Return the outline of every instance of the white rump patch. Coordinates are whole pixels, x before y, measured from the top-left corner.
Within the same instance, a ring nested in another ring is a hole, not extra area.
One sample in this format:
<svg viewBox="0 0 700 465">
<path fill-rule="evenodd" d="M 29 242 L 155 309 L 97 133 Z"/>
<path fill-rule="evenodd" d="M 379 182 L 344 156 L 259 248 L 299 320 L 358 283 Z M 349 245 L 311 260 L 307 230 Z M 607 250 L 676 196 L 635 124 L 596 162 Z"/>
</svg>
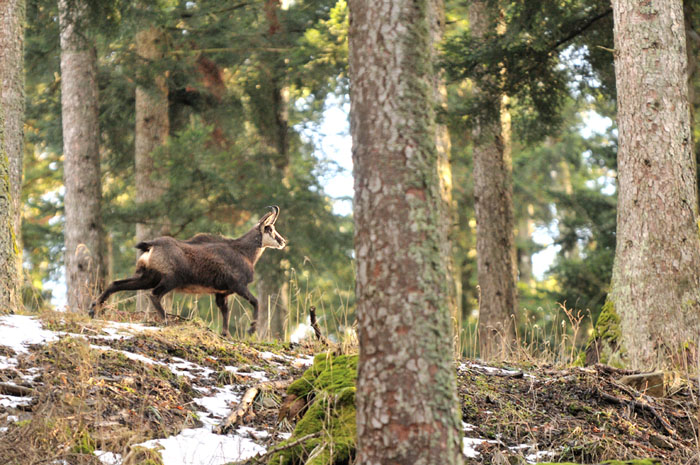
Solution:
<svg viewBox="0 0 700 465">
<path fill-rule="evenodd" d="M 139 257 L 137 261 L 137 265 L 142 265 L 146 267 L 148 267 L 150 259 L 152 248 L 145 252 Z"/>
</svg>

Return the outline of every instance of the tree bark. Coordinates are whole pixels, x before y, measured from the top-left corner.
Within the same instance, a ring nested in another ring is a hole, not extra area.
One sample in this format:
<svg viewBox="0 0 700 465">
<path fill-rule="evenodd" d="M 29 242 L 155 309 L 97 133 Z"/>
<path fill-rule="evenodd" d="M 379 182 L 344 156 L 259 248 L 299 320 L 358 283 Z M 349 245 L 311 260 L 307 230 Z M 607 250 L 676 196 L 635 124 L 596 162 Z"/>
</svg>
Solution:
<svg viewBox="0 0 700 465">
<path fill-rule="evenodd" d="M 96 48 L 85 27 L 87 4 L 80 1 L 59 0 L 59 9 L 61 56 L 61 93 L 64 159 L 65 207 L 65 257 L 68 306 L 73 311 L 86 310 L 92 298 L 102 287 L 104 270 L 101 237 L 101 184 L 99 146 L 98 100 Z"/>
<path fill-rule="evenodd" d="M 166 143 L 170 130 L 168 110 L 168 89 L 165 75 L 155 75 L 151 85 L 144 85 L 145 78 L 141 78 L 136 88 L 135 99 L 135 165 L 136 203 L 141 204 L 157 203 L 168 190 L 169 185 L 165 171 L 158 162 L 155 151 Z M 137 55 L 143 60 L 144 69 L 163 58 L 163 35 L 159 28 L 151 27 L 137 33 L 135 38 Z M 162 215 L 153 215 L 145 222 L 136 223 L 136 242 L 150 239 L 167 234 L 169 230 L 169 222 Z M 147 313 L 150 304 L 143 291 L 138 291 L 137 296 L 137 308 L 139 312 Z"/>
<path fill-rule="evenodd" d="M 532 237 L 534 233 L 534 222 L 532 219 L 532 212 L 533 208 L 531 204 L 528 204 L 522 213 L 522 217 L 518 220 L 517 235 L 517 264 L 519 272 L 519 281 L 525 283 L 529 286 L 533 286 L 535 281 L 533 269 L 531 248 L 529 246 L 532 242 Z"/>
<path fill-rule="evenodd" d="M 463 462 L 452 354 L 452 327 L 447 299 L 444 233 L 440 216 L 446 209 L 441 198 L 436 139 L 432 20 L 439 2 L 351 0 L 350 19 L 351 132 L 353 137 L 355 245 L 357 264 L 356 292 L 360 347 L 357 400 L 358 464 L 450 464 Z"/>
<path fill-rule="evenodd" d="M 448 304 L 455 329 L 455 334 L 458 338 L 461 330 L 462 313 L 461 278 L 459 267 L 455 265 L 456 250 L 452 238 L 456 235 L 458 222 L 457 207 L 452 194 L 453 186 L 452 168 L 450 159 L 451 151 L 451 141 L 447 125 L 438 123 L 436 127 L 436 146 L 438 161 L 437 161 L 442 203 L 444 210 L 440 215 L 443 238 L 442 243 L 444 247 L 443 254 L 447 271 Z M 443 0 L 435 0 L 430 10 L 434 17 L 430 19 L 432 39 L 434 44 L 438 44 L 442 39 L 445 22 Z M 437 71 L 434 76 L 434 100 L 438 109 L 446 112 L 447 102 L 447 91 L 443 73 Z M 436 54 L 433 59 L 438 59 Z"/>
<path fill-rule="evenodd" d="M 692 147 L 695 154 L 696 164 L 700 163 L 700 151 L 697 150 L 696 143 L 697 142 L 694 134 L 696 121 L 695 117 L 696 97 L 695 84 L 698 65 L 697 55 L 700 43 L 700 37 L 694 27 L 693 20 L 695 13 L 694 0 L 683 0 L 685 33 L 688 63 L 687 68 L 688 90 L 688 96 L 690 115 L 690 122 L 692 142 Z M 698 171 L 696 178 L 698 192 L 700 195 L 700 171 Z"/>
<path fill-rule="evenodd" d="M 24 47 L 24 24 L 26 12 L 24 0 L 7 0 L 0 3 L 0 28 L 4 29 L 0 36 L 0 69 L 4 69 L 0 93 L 5 115 L 5 149 L 10 165 L 10 180 L 16 242 L 21 254 L 21 193 L 23 158 L 23 147 L 24 135 L 23 130 L 25 106 L 23 57 Z M 21 262 L 19 268 L 21 275 Z"/>
<path fill-rule="evenodd" d="M 485 359 L 502 356 L 508 352 L 515 338 L 514 317 L 516 310 L 516 280 L 511 145 L 511 124 L 507 96 L 493 96 L 494 104 L 499 107 L 497 119 L 478 121 L 473 128 L 473 164 L 475 213 L 476 220 L 477 268 L 480 293 L 478 329 L 480 356 Z M 497 11 L 487 0 L 474 0 L 468 8 L 472 35 L 478 37 L 485 35 L 488 29 L 493 26 Z M 477 96 L 485 92 L 475 86 L 474 91 Z"/>
<path fill-rule="evenodd" d="M 649 369 L 677 362 L 679 355 L 690 356 L 682 350 L 696 350 L 700 329 L 700 249 L 695 159 L 692 148 L 686 69 L 687 61 L 682 0 L 639 2 L 632 0 L 614 0 L 615 67 L 618 99 L 618 125 L 619 129 L 617 242 L 610 299 L 620 319 L 622 342 L 629 364 L 636 369 Z"/>
<path fill-rule="evenodd" d="M 280 269 L 278 273 L 268 273 L 264 278 L 259 278 L 257 284 L 257 292 L 259 304 L 258 320 L 256 326 L 258 335 L 262 340 L 277 339 L 283 338 L 284 333 L 284 324 L 288 308 L 288 301 L 287 297 L 288 287 L 284 280 L 284 271 Z"/>
<path fill-rule="evenodd" d="M 0 104 L 0 236 L 0 314 L 15 312 L 14 311 L 18 304 L 18 298 L 19 280 L 17 262 L 19 253 L 14 232 L 14 217 L 12 213 L 12 199 L 10 177 L 10 164 L 5 150 L 4 137 L 4 107 Z M 0 35 L 4 34 L 4 30 L 0 28 Z M 5 71 L 0 67 L 0 73 Z"/>
</svg>

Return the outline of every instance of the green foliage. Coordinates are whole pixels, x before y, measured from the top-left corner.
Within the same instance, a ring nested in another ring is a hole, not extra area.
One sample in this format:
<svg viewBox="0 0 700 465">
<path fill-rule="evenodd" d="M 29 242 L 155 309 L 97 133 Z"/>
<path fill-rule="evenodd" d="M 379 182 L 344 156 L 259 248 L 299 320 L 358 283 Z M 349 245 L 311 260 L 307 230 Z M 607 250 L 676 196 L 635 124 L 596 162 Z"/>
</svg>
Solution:
<svg viewBox="0 0 700 465">
<path fill-rule="evenodd" d="M 494 15 L 484 37 L 477 38 L 468 30 L 461 30 L 450 36 L 444 45 L 443 63 L 451 80 L 472 79 L 482 91 L 479 98 L 469 96 L 457 110 L 467 120 L 472 122 L 497 118 L 498 100 L 503 93 L 512 98 L 513 126 L 521 138 L 528 141 L 540 140 L 561 123 L 561 110 L 571 89 L 571 83 L 575 81 L 581 90 L 594 86 L 594 77 L 599 77 L 587 59 L 592 55 L 598 59 L 597 47 L 602 39 L 611 48 L 611 8 L 608 2 L 598 1 L 593 3 L 584 1 L 544 2 L 513 1 L 497 3 L 504 15 Z M 571 52 L 570 45 L 580 56 L 565 55 Z M 608 68 L 613 59 L 608 56 Z M 586 38 L 594 43 L 589 47 Z"/>
</svg>

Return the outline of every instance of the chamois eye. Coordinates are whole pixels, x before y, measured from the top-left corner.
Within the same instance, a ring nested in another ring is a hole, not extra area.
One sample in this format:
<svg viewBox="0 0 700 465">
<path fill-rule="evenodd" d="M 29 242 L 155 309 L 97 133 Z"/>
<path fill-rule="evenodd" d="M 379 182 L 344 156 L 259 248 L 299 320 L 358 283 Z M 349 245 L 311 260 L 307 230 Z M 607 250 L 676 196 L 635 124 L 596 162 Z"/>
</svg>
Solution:
<svg viewBox="0 0 700 465">
<path fill-rule="evenodd" d="M 272 229 L 270 226 L 266 226 L 264 229 L 265 232 L 270 233 Z"/>
</svg>

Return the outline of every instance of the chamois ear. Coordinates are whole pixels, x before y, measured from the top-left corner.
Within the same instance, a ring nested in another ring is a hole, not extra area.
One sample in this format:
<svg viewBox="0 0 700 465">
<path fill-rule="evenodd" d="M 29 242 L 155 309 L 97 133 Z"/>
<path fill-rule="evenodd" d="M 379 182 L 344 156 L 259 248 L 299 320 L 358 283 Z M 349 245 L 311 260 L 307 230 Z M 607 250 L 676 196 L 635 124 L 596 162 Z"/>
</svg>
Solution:
<svg viewBox="0 0 700 465">
<path fill-rule="evenodd" d="M 269 207 L 273 210 L 269 212 L 259 219 L 258 225 L 261 227 L 267 226 L 273 224 L 276 220 L 279 213 L 279 207 L 275 206 Z"/>
<path fill-rule="evenodd" d="M 276 221 L 278 217 L 280 212 L 280 208 L 278 206 L 274 205 L 272 206 L 267 207 L 271 209 L 272 209 L 273 217 L 269 224 L 274 224 Z"/>
</svg>

